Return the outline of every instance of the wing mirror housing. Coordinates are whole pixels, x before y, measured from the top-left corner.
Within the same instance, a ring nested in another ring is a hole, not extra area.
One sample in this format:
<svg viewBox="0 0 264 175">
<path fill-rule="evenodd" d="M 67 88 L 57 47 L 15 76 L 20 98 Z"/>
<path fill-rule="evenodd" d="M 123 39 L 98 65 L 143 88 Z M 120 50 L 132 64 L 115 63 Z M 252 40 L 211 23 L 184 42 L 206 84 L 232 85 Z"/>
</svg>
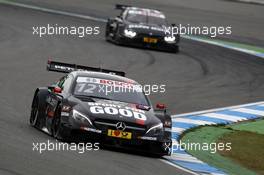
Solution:
<svg viewBox="0 0 264 175">
<path fill-rule="evenodd" d="M 157 103 L 156 106 L 157 109 L 162 110 L 166 110 L 166 105 L 161 103 Z"/>
<path fill-rule="evenodd" d="M 48 89 L 53 92 L 57 94 L 60 94 L 62 92 L 62 88 L 61 88 L 57 86 L 49 86 Z"/>
<path fill-rule="evenodd" d="M 57 94 L 62 92 L 62 88 L 61 88 L 57 86 L 53 88 L 53 92 Z"/>
<path fill-rule="evenodd" d="M 161 103 L 157 103 L 156 106 L 155 112 L 156 111 L 157 112 L 161 112 L 165 114 L 167 113 L 167 109 L 165 104 Z"/>
</svg>

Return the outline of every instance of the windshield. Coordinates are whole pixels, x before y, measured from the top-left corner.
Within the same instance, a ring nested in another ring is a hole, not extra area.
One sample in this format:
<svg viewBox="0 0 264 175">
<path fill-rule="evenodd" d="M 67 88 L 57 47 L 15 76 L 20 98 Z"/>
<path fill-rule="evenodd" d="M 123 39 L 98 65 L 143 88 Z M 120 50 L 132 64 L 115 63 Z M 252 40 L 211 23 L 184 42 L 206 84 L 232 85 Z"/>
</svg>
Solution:
<svg viewBox="0 0 264 175">
<path fill-rule="evenodd" d="M 126 17 L 126 20 L 130 22 L 137 23 L 144 23 L 151 24 L 162 25 L 166 25 L 166 23 L 165 16 L 161 13 L 157 11 L 153 10 L 129 10 Z"/>
<path fill-rule="evenodd" d="M 148 24 L 155 24 L 160 26 L 165 25 L 166 25 L 166 20 L 162 18 L 150 16 L 148 16 Z"/>
<path fill-rule="evenodd" d="M 138 85 L 136 85 L 129 83 L 103 79 L 87 77 L 77 77 L 76 82 L 74 89 L 74 93 L 72 93 L 76 96 L 85 96 L 93 98 L 98 98 L 124 102 L 128 103 L 139 104 L 146 106 L 150 106 L 148 101 L 145 95 L 142 91 L 142 90 L 138 88 Z"/>
</svg>

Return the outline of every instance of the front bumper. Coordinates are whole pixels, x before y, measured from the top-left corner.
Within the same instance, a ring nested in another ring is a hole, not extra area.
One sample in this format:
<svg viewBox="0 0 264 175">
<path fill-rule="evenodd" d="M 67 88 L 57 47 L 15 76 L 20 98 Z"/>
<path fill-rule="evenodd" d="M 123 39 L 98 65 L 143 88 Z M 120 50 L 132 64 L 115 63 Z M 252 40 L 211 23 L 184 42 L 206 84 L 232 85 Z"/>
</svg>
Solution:
<svg viewBox="0 0 264 175">
<path fill-rule="evenodd" d="M 144 152 L 148 152 L 152 154 L 163 155 L 170 155 L 171 141 L 170 135 L 153 137 L 143 135 L 139 132 L 130 130 L 126 131 L 132 133 L 132 139 L 127 139 L 112 137 L 107 135 L 108 129 L 116 129 L 113 127 L 104 128 L 98 129 L 94 128 L 80 125 L 73 120 L 68 118 L 69 119 L 65 119 L 65 122 L 62 122 L 62 127 L 63 133 L 62 137 L 66 140 L 70 141 L 70 142 L 74 141 L 80 142 L 78 141 L 88 142 L 86 141 L 93 142 L 98 142 L 103 145 L 108 145 L 116 147 L 121 147 L 127 149 L 131 149 Z"/>
<path fill-rule="evenodd" d="M 175 43 L 169 43 L 165 41 L 164 41 L 163 37 L 150 36 L 144 35 L 139 35 L 133 38 L 129 38 L 123 35 L 120 35 L 117 37 L 118 43 L 125 45 L 127 45 L 137 47 L 153 49 L 158 50 L 174 52 L 177 52 L 179 48 L 178 44 L 179 42 L 179 38 L 177 39 Z M 157 39 L 157 43 L 148 43 L 144 42 L 144 37 L 148 37 Z"/>
</svg>

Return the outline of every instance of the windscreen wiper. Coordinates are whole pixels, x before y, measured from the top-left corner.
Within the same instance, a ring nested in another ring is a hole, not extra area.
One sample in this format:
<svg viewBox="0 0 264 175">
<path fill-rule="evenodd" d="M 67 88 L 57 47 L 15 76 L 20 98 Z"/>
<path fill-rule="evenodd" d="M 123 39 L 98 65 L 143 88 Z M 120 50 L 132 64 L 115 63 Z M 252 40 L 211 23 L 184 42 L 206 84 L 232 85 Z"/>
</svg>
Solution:
<svg viewBox="0 0 264 175">
<path fill-rule="evenodd" d="M 86 101 L 95 102 L 95 100 L 93 99 L 94 98 L 86 95 L 73 95 L 77 98 L 79 98 Z"/>
<path fill-rule="evenodd" d="M 94 98 L 95 98 L 107 100 L 113 100 L 111 99 L 106 97 L 102 97 L 98 96 L 89 95 L 85 97 Z"/>
</svg>

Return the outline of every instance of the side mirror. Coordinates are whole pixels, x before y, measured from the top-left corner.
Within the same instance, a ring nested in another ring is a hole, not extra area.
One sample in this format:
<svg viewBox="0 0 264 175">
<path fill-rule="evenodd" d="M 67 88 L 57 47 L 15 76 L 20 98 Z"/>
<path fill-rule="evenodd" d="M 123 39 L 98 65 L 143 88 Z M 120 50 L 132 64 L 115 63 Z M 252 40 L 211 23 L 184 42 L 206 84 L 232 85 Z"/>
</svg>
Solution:
<svg viewBox="0 0 264 175">
<path fill-rule="evenodd" d="M 118 17 L 117 15 L 115 19 L 117 22 L 121 22 L 122 20 L 122 16 L 118 15 Z"/>
<path fill-rule="evenodd" d="M 53 86 L 49 86 L 48 89 L 53 92 L 57 94 L 62 92 L 62 89 L 59 87 L 55 85 L 51 85 Z"/>
<path fill-rule="evenodd" d="M 62 91 L 63 90 L 59 87 L 57 86 L 53 88 L 53 92 L 56 93 L 61 93 Z"/>
<path fill-rule="evenodd" d="M 165 104 L 157 103 L 156 106 L 157 109 L 162 110 L 166 110 L 166 108 Z"/>
</svg>

